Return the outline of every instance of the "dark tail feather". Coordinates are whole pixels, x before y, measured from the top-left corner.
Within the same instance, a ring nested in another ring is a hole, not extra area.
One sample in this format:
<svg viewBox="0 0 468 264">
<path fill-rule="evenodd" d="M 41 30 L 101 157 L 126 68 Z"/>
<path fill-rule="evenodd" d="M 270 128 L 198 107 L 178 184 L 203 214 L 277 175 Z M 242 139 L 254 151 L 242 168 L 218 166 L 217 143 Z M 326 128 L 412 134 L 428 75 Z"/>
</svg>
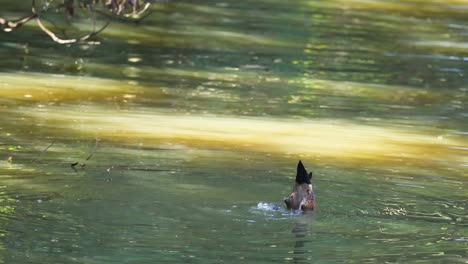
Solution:
<svg viewBox="0 0 468 264">
<path fill-rule="evenodd" d="M 300 184 L 304 183 L 311 184 L 311 180 L 310 182 L 311 177 L 310 177 L 301 161 L 300 160 L 297 166 L 296 183 Z"/>
</svg>

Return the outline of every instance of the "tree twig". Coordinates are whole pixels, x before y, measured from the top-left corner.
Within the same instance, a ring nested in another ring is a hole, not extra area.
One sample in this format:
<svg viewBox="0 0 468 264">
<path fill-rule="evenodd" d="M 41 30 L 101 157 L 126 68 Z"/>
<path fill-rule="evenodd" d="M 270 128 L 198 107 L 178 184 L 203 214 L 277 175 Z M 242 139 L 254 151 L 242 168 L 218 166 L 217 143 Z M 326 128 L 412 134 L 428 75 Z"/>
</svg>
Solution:
<svg viewBox="0 0 468 264">
<path fill-rule="evenodd" d="M 96 140 L 95 147 L 93 151 L 86 159 L 87 160 L 89 160 L 97 151 L 98 146 L 98 142 L 99 142 L 97 138 Z"/>
<path fill-rule="evenodd" d="M 95 36 L 104 30 L 110 23 L 110 21 L 107 21 L 103 27 L 102 27 L 98 30 L 86 35 L 76 38 L 68 39 L 64 39 L 60 38 L 54 33 L 45 26 L 42 22 L 39 15 L 36 10 L 35 0 L 32 0 L 32 10 L 33 14 L 36 14 L 36 21 L 40 28 L 54 41 L 60 44 L 68 44 L 77 42 L 81 41 L 85 41 Z"/>
<path fill-rule="evenodd" d="M 141 15 L 146 12 L 151 5 L 148 1 L 141 10 L 140 8 L 139 10 L 139 6 L 136 8 L 130 13 L 124 13 L 123 16 L 128 17 L 137 17 Z M 139 3 L 138 1 L 137 3 Z"/>
<path fill-rule="evenodd" d="M 86 163 L 76 162 L 75 162 L 70 165 L 73 170 L 77 171 L 76 166 L 79 165 L 79 167 L 83 170 L 86 165 Z M 96 139 L 96 141 L 94 149 L 92 153 L 85 159 L 86 161 L 90 160 L 93 155 L 97 152 L 99 139 Z"/>
<path fill-rule="evenodd" d="M 138 24 L 143 20 L 153 13 L 154 11 L 151 10 L 145 13 L 144 15 L 140 16 L 137 18 L 129 16 L 116 16 L 111 13 L 104 11 L 96 10 L 96 12 L 100 14 L 109 18 L 110 19 L 117 20 L 125 22 L 129 22 L 133 23 Z"/>
<path fill-rule="evenodd" d="M 46 148 L 39 153 L 38 157 L 37 157 L 30 163 L 35 163 L 43 154 L 44 153 L 51 147 L 53 146 L 55 142 L 53 140 Z"/>
<path fill-rule="evenodd" d="M 80 7 L 91 8 L 93 17 L 93 31 L 90 33 L 77 38 L 61 38 L 51 30 L 45 26 L 42 20 L 41 15 L 36 6 L 36 0 L 31 0 L 31 8 L 32 14 L 16 20 L 10 20 L 0 17 L 0 28 L 5 32 L 11 32 L 32 20 L 35 19 L 40 29 L 44 32 L 54 41 L 60 44 L 65 44 L 74 43 L 82 41 L 86 41 L 102 32 L 110 23 L 110 18 L 120 18 L 124 20 L 138 24 L 144 19 L 154 12 L 148 9 L 152 4 L 160 1 L 156 0 L 147 0 L 142 3 L 138 0 L 128 1 L 130 0 L 115 1 L 117 0 L 111 0 L 104 2 L 104 4 L 112 14 L 97 10 L 96 9 L 97 0 L 93 0 L 91 4 L 80 4 Z M 59 7 L 65 8 L 65 13 L 69 16 L 74 16 L 74 6 L 75 0 L 70 0 Z M 96 13 L 102 14 L 108 17 L 107 21 L 100 29 L 96 30 Z M 128 7 L 132 7 L 132 11 L 127 13 Z"/>
<path fill-rule="evenodd" d="M 73 43 L 81 41 L 85 41 L 95 36 L 104 30 L 110 23 L 110 21 L 107 21 L 105 25 L 98 30 L 86 35 L 77 38 L 67 39 L 62 39 L 57 36 L 57 35 L 47 28 L 44 25 L 41 21 L 39 17 L 37 17 L 36 20 L 40 28 L 54 41 L 60 44 L 66 44 Z"/>
<path fill-rule="evenodd" d="M 0 24 L 3 28 L 3 31 L 6 32 L 10 32 L 20 27 L 28 22 L 33 19 L 37 17 L 37 14 L 31 14 L 33 15 L 26 16 L 20 19 L 14 21 L 10 21 L 6 19 L 0 17 Z"/>
</svg>

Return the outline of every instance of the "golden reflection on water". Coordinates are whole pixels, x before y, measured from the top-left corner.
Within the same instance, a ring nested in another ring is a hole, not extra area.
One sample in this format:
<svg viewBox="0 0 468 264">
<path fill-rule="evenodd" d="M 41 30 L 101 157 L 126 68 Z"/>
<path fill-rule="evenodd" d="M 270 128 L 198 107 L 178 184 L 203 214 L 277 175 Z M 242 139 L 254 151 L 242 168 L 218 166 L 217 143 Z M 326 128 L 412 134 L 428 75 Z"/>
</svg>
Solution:
<svg viewBox="0 0 468 264">
<path fill-rule="evenodd" d="M 142 93 L 145 87 L 140 85 L 135 85 L 138 83 L 131 81 L 125 82 L 100 78 L 88 77 L 43 74 L 37 73 L 11 74 L 4 73 L 0 75 L 0 94 L 2 98 L 13 99 L 17 99 L 34 102 L 43 100 L 54 101 L 61 101 L 91 99 L 101 100 L 104 99 L 111 99 L 115 96 L 120 96 L 124 98 L 131 98 L 136 93 Z M 162 91 L 156 88 L 146 91 L 151 92 L 151 96 L 158 97 L 162 96 Z"/>
<path fill-rule="evenodd" d="M 461 146 L 462 144 L 456 140 L 435 135 L 429 135 L 419 131 L 361 125 L 350 122 L 331 120 L 293 120 L 262 118 L 225 117 L 213 116 L 189 115 L 182 113 L 165 113 L 161 111 L 153 110 L 145 113 L 127 112 L 116 115 L 115 111 L 98 107 L 87 107 L 86 108 L 44 109 L 40 112 L 28 111 L 23 113 L 65 129 L 76 130 L 80 133 L 119 141 L 134 138 L 141 138 L 147 140 L 163 140 L 195 146 L 222 148 L 226 147 L 252 150 L 260 152 L 272 152 L 281 154 L 310 155 L 337 159 L 354 160 L 395 160 L 428 162 L 426 160 L 441 161 L 447 161 L 464 163 L 468 162 L 467 158 L 455 155 L 450 150 L 450 146 Z"/>
<path fill-rule="evenodd" d="M 149 96 L 155 100 L 166 95 L 160 89 L 141 86 L 136 84 L 96 78 L 33 74 L 29 73 L 27 79 L 20 75 L 10 74 L 2 74 L 2 78 L 0 94 L 2 98 L 21 99 L 29 106 L 8 111 L 19 116 L 30 117 L 50 128 L 51 132 L 61 127 L 61 133 L 77 133 L 94 137 L 106 138 L 122 141 L 129 139 L 138 138 L 212 148 L 233 148 L 287 155 L 302 155 L 352 161 L 371 160 L 385 162 L 417 162 L 423 164 L 429 162 L 448 162 L 460 165 L 468 163 L 467 155 L 460 155 L 460 149 L 466 146 L 459 137 L 446 135 L 446 131 L 428 130 L 424 127 L 396 127 L 384 121 L 377 127 L 339 119 L 302 119 L 259 117 L 221 116 L 194 114 L 188 114 L 179 110 L 170 112 L 159 108 L 149 108 L 135 107 L 116 112 L 115 105 L 103 106 L 101 102 L 113 98 L 121 102 Z M 314 88 L 346 96 L 363 94 L 375 100 L 390 103 L 413 97 L 424 97 L 423 103 L 437 101 L 444 96 L 413 89 L 410 96 L 408 88 L 377 85 L 360 87 L 355 83 L 349 83 L 316 81 Z M 81 105 L 54 106 L 50 101 L 61 101 L 76 100 Z M 39 108 L 31 106 L 30 102 L 38 104 Z M 83 98 L 88 102 L 83 106 Z"/>
</svg>

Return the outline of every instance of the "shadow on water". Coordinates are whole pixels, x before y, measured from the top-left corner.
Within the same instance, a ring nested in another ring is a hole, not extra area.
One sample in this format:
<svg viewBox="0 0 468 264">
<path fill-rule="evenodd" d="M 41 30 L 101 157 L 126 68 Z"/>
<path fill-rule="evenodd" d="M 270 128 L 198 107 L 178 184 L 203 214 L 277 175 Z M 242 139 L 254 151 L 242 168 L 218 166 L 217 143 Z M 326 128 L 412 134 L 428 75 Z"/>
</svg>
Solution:
<svg viewBox="0 0 468 264">
<path fill-rule="evenodd" d="M 101 45 L 80 44 L 56 47 L 32 24 L 0 37 L 0 113 L 0 263 L 143 263 L 166 262 L 214 263 L 229 262 L 273 263 L 402 262 L 409 263 L 466 262 L 467 226 L 467 141 L 466 32 L 467 28 L 466 3 L 460 0 L 438 1 L 300 1 L 293 4 L 283 1 L 267 0 L 263 1 L 179 1 L 155 6 L 155 14 L 138 26 L 115 22 L 103 33 Z M 318 209 L 314 214 L 292 215 L 281 206 L 269 207 L 289 193 L 298 159 L 306 160 L 316 175 L 314 185 L 318 198 Z M 21 17 L 29 4 L 8 1 L 0 16 Z M 85 21 L 71 21 L 68 26 L 80 28 Z M 49 20 L 59 19 L 52 13 Z"/>
</svg>

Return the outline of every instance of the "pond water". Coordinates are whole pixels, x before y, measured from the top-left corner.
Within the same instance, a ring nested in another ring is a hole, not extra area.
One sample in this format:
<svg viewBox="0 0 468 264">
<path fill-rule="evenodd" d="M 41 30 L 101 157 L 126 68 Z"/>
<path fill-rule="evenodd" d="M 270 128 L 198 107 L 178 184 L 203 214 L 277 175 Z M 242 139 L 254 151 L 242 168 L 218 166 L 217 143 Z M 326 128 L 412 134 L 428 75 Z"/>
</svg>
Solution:
<svg viewBox="0 0 468 264">
<path fill-rule="evenodd" d="M 32 22 L 13 32 L 0 34 L 0 263 L 390 263 L 468 263 L 468 79 L 468 3 L 462 0 L 400 1 L 367 0 L 287 1 L 272 0 L 240 1 L 191 0 L 155 4 L 153 14 L 137 25 L 115 20 L 101 35 L 100 44 L 57 45 Z M 318 204 L 317 211 L 301 214 L 288 212 L 280 200 L 291 192 L 298 160 L 315 173 L 313 182 Z M 7 0 L 0 11 L 0 16 L 11 19 L 28 15 L 30 3 Z M 69 27 L 84 28 L 90 21 L 71 21 Z M 43 14 L 52 22 L 60 16 L 51 11 Z"/>
</svg>

